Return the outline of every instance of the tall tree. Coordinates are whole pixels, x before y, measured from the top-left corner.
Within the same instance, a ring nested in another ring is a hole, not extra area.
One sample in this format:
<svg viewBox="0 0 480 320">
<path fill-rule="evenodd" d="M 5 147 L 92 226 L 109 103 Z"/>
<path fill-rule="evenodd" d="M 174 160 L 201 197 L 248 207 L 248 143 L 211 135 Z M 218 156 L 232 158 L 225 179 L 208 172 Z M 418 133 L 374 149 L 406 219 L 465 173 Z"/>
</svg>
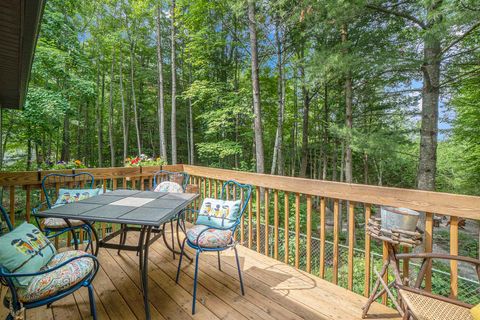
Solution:
<svg viewBox="0 0 480 320">
<path fill-rule="evenodd" d="M 251 77 L 253 96 L 254 122 L 255 149 L 256 161 L 256 169 L 258 173 L 264 173 L 264 151 L 263 138 L 262 117 L 260 94 L 259 70 L 258 47 L 257 34 L 255 0 L 247 0 L 248 12 L 248 19 L 250 40 L 251 62 Z"/>
<path fill-rule="evenodd" d="M 352 165 L 353 167 L 352 159 L 351 132 L 353 123 L 352 116 L 353 93 L 352 78 L 351 71 L 348 65 L 345 76 L 345 116 L 347 132 L 345 144 L 345 180 L 348 184 L 352 182 Z M 341 37 L 343 48 L 344 54 L 348 56 L 348 26 L 345 22 L 341 27 Z"/>
<path fill-rule="evenodd" d="M 112 49 L 112 58 L 110 78 L 110 83 L 109 106 L 109 125 L 108 130 L 109 134 L 110 154 L 110 164 L 113 168 L 115 165 L 115 157 L 114 134 L 114 106 L 113 102 L 114 94 L 114 77 L 115 55 L 115 48 L 113 44 Z"/>
<path fill-rule="evenodd" d="M 123 57 L 122 52 L 120 49 L 119 66 L 119 88 L 121 100 L 122 114 L 122 121 L 123 143 L 123 161 L 127 158 L 128 154 L 128 135 L 127 118 L 125 101 L 124 97 L 123 80 Z"/>
<path fill-rule="evenodd" d="M 158 106 L 157 113 L 158 111 L 159 134 L 159 147 L 160 157 L 166 160 L 167 158 L 166 144 L 165 129 L 165 119 L 164 96 L 164 90 L 163 67 L 163 59 L 161 43 L 162 42 L 161 33 L 161 5 L 159 4 L 157 5 L 156 26 L 157 30 L 156 39 L 157 66 L 158 80 L 157 82 L 158 86 Z"/>
<path fill-rule="evenodd" d="M 284 85 L 283 64 L 284 62 L 282 56 L 282 37 L 280 29 L 280 18 L 278 14 L 275 23 L 275 39 L 276 49 L 277 71 L 277 88 L 278 106 L 277 125 L 273 155 L 272 159 L 271 174 L 275 174 L 276 169 L 279 175 L 284 175 L 283 143 L 283 131 L 285 107 L 285 92 Z"/>
<path fill-rule="evenodd" d="M 175 8 L 176 4 L 175 0 L 172 0 L 171 9 L 171 77 L 172 75 L 171 84 L 171 150 L 172 164 L 177 164 L 177 130 L 176 123 L 177 119 L 176 96 L 176 88 L 177 84 L 176 77 L 176 40 L 175 17 Z"/>
<path fill-rule="evenodd" d="M 422 38 L 423 51 L 420 69 L 422 76 L 422 102 L 419 162 L 417 173 L 417 189 L 434 190 L 437 165 L 437 149 L 440 90 L 443 84 L 441 83 L 442 73 L 441 66 L 443 61 L 447 61 L 449 52 L 456 49 L 462 41 L 480 27 L 480 23 L 478 19 L 478 10 L 467 5 L 459 5 L 455 2 L 450 3 L 440 0 L 417 3 L 407 1 L 398 5 L 367 4 L 367 7 L 380 13 L 393 16 L 406 21 L 416 29 Z M 457 55 L 466 53 L 461 52 Z"/>
</svg>

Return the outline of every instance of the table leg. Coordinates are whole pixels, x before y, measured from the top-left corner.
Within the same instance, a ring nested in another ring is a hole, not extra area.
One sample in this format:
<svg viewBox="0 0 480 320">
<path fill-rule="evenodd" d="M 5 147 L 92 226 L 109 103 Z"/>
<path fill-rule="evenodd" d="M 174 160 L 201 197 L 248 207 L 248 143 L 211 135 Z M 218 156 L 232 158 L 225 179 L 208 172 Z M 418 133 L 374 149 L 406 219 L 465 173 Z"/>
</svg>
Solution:
<svg viewBox="0 0 480 320">
<path fill-rule="evenodd" d="M 143 227 L 140 235 L 141 239 L 142 246 L 140 249 L 139 259 L 140 265 L 140 269 L 141 283 L 143 294 L 144 304 L 146 319 L 149 320 L 150 318 L 150 308 L 148 298 L 148 261 L 149 245 L 152 227 Z"/>
<path fill-rule="evenodd" d="M 96 230 L 93 226 L 93 224 L 88 221 L 83 221 L 85 225 L 86 224 L 87 225 L 91 232 L 90 237 L 90 245 L 92 246 L 91 250 L 93 255 L 96 256 L 98 255 L 99 245 L 99 239 L 98 234 Z M 95 239 L 95 248 L 93 245 L 93 238 L 91 237 L 92 233 Z M 88 244 L 87 247 L 88 249 Z"/>
<path fill-rule="evenodd" d="M 126 228 L 126 224 L 121 224 L 121 228 L 122 232 L 120 235 L 120 237 L 119 244 L 124 245 L 125 245 L 126 240 L 127 232 L 128 231 L 124 230 Z M 120 254 L 121 249 L 118 249 L 117 254 Z"/>
</svg>

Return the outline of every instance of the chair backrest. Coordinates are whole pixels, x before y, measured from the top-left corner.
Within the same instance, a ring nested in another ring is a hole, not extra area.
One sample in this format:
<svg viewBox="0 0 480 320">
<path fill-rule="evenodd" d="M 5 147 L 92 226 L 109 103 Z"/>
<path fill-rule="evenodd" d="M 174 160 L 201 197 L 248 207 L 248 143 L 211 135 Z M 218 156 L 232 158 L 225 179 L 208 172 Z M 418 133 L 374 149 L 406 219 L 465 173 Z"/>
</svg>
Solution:
<svg viewBox="0 0 480 320">
<path fill-rule="evenodd" d="M 13 230 L 13 226 L 11 223 L 10 218 L 8 214 L 2 206 L 0 206 L 1 220 L 2 224 L 0 230 L 0 235 L 3 235 L 4 233 L 4 224 L 6 225 L 7 231 L 8 232 L 12 231 Z"/>
<path fill-rule="evenodd" d="M 209 214 L 205 215 L 202 213 L 203 207 L 208 208 L 208 202 L 202 204 L 202 208 L 200 213 L 198 214 L 197 223 L 209 226 L 217 227 L 221 226 L 226 227 L 234 231 L 236 230 L 241 221 L 242 216 L 246 209 L 249 201 L 252 194 L 252 185 L 238 183 L 238 182 L 233 180 L 229 180 L 224 183 L 222 187 L 222 192 L 220 195 L 220 200 L 240 201 L 239 210 L 238 214 L 235 214 L 235 218 L 233 220 L 231 217 L 226 219 L 224 217 L 220 218 L 219 216 L 213 217 Z M 224 225 L 225 222 L 228 225 Z"/>
<path fill-rule="evenodd" d="M 240 216 L 243 214 L 246 208 L 251 197 L 252 190 L 252 186 L 247 184 L 242 184 L 234 180 L 228 180 L 222 185 L 222 189 L 221 193 L 220 198 L 224 200 L 240 200 Z"/>
<path fill-rule="evenodd" d="M 184 192 L 188 183 L 189 177 L 188 173 L 182 172 L 173 172 L 164 170 L 160 170 L 160 171 L 155 172 L 153 178 L 153 187 L 154 189 L 161 183 L 166 181 L 178 183 L 182 188 Z"/>
<path fill-rule="evenodd" d="M 58 196 L 58 192 L 60 188 L 76 189 L 90 189 L 94 188 L 94 179 L 93 175 L 87 172 L 81 172 L 77 173 L 71 174 L 66 174 L 54 173 L 46 175 L 42 180 L 42 189 L 45 195 L 46 201 L 49 208 L 54 204 Z"/>
</svg>

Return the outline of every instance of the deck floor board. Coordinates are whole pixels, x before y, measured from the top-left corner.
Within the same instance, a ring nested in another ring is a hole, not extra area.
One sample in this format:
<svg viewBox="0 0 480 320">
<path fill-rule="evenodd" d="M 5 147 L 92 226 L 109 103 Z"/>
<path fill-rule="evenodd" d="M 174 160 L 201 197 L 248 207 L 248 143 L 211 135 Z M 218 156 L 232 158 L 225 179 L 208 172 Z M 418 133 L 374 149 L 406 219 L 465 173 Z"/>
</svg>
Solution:
<svg viewBox="0 0 480 320">
<path fill-rule="evenodd" d="M 241 296 L 233 250 L 224 251 L 221 256 L 222 270 L 218 270 L 216 254 L 202 253 L 200 257 L 199 278 L 197 293 L 197 314 L 193 317 L 190 312 L 193 287 L 193 265 L 185 258 L 179 283 L 175 285 L 175 279 L 178 257 L 174 261 L 171 253 L 166 249 L 162 241 L 158 241 L 151 246 L 149 258 L 149 287 L 152 319 L 206 319 L 210 320 L 223 319 L 289 319 L 293 320 L 306 319 L 361 319 L 361 307 L 366 300 L 361 296 L 280 262 L 240 246 L 238 248 L 245 284 L 245 296 Z M 115 250 L 101 249 L 99 255 L 101 267 L 94 282 L 97 310 L 100 319 L 144 319 L 138 267 L 138 258 L 134 252 L 122 252 L 119 256 Z M 86 287 L 74 294 L 53 304 L 51 308 L 43 307 L 27 311 L 27 319 L 92 319 L 89 313 L 88 294 Z M 401 319 L 395 311 L 380 304 L 374 303 L 368 318 L 381 319 Z M 138 239 L 133 233 L 127 241 L 133 242 Z M 4 315 L 8 312 L 2 305 L 0 315 Z M 2 295 L 6 292 L 3 286 Z"/>
</svg>

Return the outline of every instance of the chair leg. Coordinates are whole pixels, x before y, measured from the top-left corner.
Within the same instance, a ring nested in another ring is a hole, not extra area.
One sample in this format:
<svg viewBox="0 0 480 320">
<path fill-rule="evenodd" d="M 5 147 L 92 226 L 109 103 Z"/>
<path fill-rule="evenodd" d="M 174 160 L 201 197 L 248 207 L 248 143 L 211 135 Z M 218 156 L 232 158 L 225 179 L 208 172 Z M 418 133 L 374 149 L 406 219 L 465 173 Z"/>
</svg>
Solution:
<svg viewBox="0 0 480 320">
<path fill-rule="evenodd" d="M 218 263 L 218 268 L 221 272 L 221 264 L 220 255 L 220 251 L 217 251 Z"/>
<path fill-rule="evenodd" d="M 197 284 L 198 274 L 198 264 L 200 251 L 198 249 L 196 252 L 195 266 L 194 281 L 193 295 L 192 310 L 192 315 L 196 314 L 195 313 L 196 297 Z"/>
<path fill-rule="evenodd" d="M 122 233 L 120 235 L 120 239 L 119 243 L 122 245 L 124 245 L 126 241 L 127 231 L 122 229 L 127 226 L 123 224 L 121 225 L 122 231 Z M 117 254 L 120 254 L 121 249 L 118 249 L 117 252 Z"/>
<path fill-rule="evenodd" d="M 236 247 L 234 247 L 234 249 L 236 261 L 239 277 L 241 290 L 241 294 L 244 295 L 244 289 L 242 275 L 239 261 L 238 254 Z"/>
<path fill-rule="evenodd" d="M 176 282 L 178 285 L 178 282 L 180 275 L 182 259 L 183 259 L 184 249 L 186 238 L 185 238 L 182 243 L 181 248 L 179 262 L 177 270 L 176 278 Z"/>
<path fill-rule="evenodd" d="M 88 287 L 89 300 L 90 304 L 90 308 L 91 314 L 94 320 L 98 319 L 97 318 L 97 316 L 95 300 L 93 289 L 93 288 L 92 284 L 89 284 Z"/>
</svg>

